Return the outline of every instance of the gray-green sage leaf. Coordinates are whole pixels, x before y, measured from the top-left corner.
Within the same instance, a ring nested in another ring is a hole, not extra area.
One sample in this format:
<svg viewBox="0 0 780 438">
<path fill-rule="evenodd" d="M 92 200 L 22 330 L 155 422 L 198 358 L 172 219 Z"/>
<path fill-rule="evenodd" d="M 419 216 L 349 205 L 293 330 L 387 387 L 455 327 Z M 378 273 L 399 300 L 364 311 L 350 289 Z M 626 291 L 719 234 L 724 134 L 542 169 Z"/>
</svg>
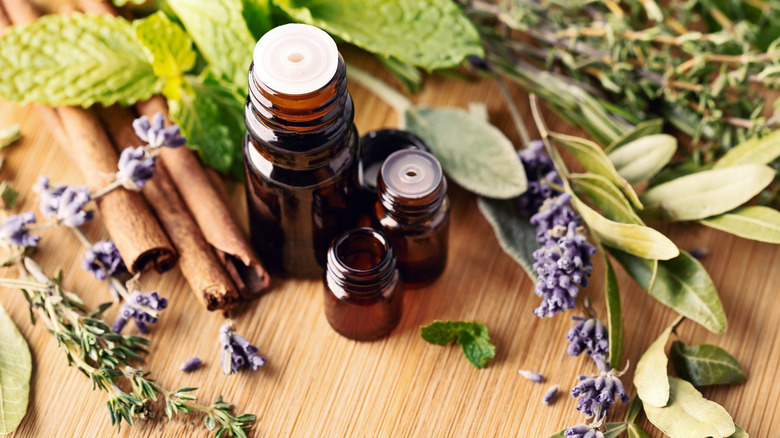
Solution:
<svg viewBox="0 0 780 438">
<path fill-rule="evenodd" d="M 675 341 L 672 345 L 670 353 L 672 363 L 679 377 L 690 382 L 695 386 L 744 383 L 746 379 L 745 373 L 738 361 L 727 352 L 718 346 L 704 344 L 687 347 L 682 341 Z"/>
<path fill-rule="evenodd" d="M 501 248 L 521 266 L 532 279 L 538 277 L 532 267 L 534 262 L 533 253 L 539 246 L 536 237 L 536 228 L 519 212 L 519 204 L 516 199 L 500 200 L 480 197 L 477 202 L 479 210 L 494 230 L 497 239 Z"/>
<path fill-rule="evenodd" d="M 665 134 L 656 134 L 639 138 L 612 151 L 607 155 L 614 165 L 618 173 L 630 183 L 634 184 L 651 178 L 657 174 L 663 167 L 667 165 L 674 155 L 677 149 L 677 141 L 673 136 Z"/>
<path fill-rule="evenodd" d="M 747 239 L 771 243 L 780 243 L 780 212 L 772 208 L 761 206 L 751 206 L 739 208 L 716 216 L 703 219 L 699 223 Z"/>
<path fill-rule="evenodd" d="M 32 365 L 30 352 L 27 343 L 3 307 L 0 307 L 0 433 L 5 434 L 12 432 L 20 423 L 26 412 L 28 403 Z"/>
</svg>

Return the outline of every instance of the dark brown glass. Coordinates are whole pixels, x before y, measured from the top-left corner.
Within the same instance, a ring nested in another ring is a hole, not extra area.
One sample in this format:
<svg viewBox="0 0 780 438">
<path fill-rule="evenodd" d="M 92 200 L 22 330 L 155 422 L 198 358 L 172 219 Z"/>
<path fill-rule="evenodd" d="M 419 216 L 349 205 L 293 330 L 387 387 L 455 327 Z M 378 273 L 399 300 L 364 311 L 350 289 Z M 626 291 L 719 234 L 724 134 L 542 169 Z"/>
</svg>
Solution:
<svg viewBox="0 0 780 438">
<path fill-rule="evenodd" d="M 287 277 L 319 277 L 325 264 L 327 249 L 334 237 L 355 225 L 357 217 L 349 211 L 358 190 L 358 166 L 359 138 L 353 122 L 354 115 L 353 102 L 347 89 L 345 64 L 341 56 L 334 79 L 320 89 L 309 94 L 289 95 L 275 92 L 253 78 L 253 64 L 249 70 L 249 94 L 245 108 L 245 122 L 248 130 L 244 143 L 244 154 L 247 198 L 252 243 L 267 268 L 276 274 Z M 257 164 L 247 157 L 251 147 L 258 153 Z"/>
<path fill-rule="evenodd" d="M 387 185 L 381 171 L 378 178 L 378 199 L 375 205 L 375 211 L 379 229 L 387 236 L 396 254 L 401 275 L 407 288 L 415 288 L 428 285 L 441 275 L 445 268 L 447 262 L 449 227 L 449 202 L 446 196 L 447 182 L 440 170 L 437 177 L 441 179 L 436 189 L 427 195 L 419 198 L 408 198 Z"/>
<path fill-rule="evenodd" d="M 378 339 L 388 335 L 397 325 L 401 317 L 403 293 L 403 286 L 393 250 L 383 233 L 371 228 L 364 227 L 351 230 L 336 239 L 328 252 L 326 270 L 324 276 L 325 294 L 324 301 L 326 317 L 333 329 L 340 334 L 350 339 L 366 341 Z"/>
</svg>

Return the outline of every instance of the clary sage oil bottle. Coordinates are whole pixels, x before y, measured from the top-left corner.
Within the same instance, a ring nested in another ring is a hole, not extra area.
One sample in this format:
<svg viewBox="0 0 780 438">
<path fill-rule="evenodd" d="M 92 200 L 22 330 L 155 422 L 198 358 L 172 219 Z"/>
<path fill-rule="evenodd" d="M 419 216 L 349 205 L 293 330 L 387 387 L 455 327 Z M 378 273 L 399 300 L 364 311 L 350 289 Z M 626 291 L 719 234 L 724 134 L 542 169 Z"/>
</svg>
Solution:
<svg viewBox="0 0 780 438">
<path fill-rule="evenodd" d="M 357 216 L 349 210 L 358 190 L 358 168 L 359 138 L 353 122 L 354 112 L 352 99 L 347 89 L 345 64 L 332 38 L 317 27 L 299 24 L 288 24 L 269 31 L 257 43 L 249 73 L 249 94 L 245 107 L 245 122 L 247 129 L 243 148 L 246 177 L 246 186 L 252 243 L 267 268 L 285 277 L 318 277 L 322 275 L 328 248 L 333 238 L 356 224 Z"/>
</svg>

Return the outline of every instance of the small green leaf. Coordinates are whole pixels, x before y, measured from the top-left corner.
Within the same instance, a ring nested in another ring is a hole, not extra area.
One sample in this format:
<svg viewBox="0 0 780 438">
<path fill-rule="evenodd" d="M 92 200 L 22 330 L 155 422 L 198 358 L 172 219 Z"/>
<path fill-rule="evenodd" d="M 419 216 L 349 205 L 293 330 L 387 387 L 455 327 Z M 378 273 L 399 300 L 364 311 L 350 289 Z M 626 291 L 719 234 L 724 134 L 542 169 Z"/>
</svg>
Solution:
<svg viewBox="0 0 780 438">
<path fill-rule="evenodd" d="M 656 134 L 643 137 L 626 144 L 614 150 L 607 155 L 614 165 L 618 173 L 630 183 L 634 184 L 649 179 L 659 172 L 673 157 L 677 149 L 677 140 L 672 136 L 665 134 Z"/>
<path fill-rule="evenodd" d="M 430 70 L 456 66 L 468 55 L 484 56 L 478 32 L 456 4 L 450 0 L 396 0 L 389 2 L 385 0 L 333 0 L 325 2 L 312 0 L 274 0 L 274 3 L 298 21 L 319 27 L 370 52 L 385 56 L 392 56 L 402 62 Z"/>
<path fill-rule="evenodd" d="M 700 223 L 709 227 L 713 228 L 748 239 L 776 244 L 780 242 L 780 212 L 772 208 L 761 206 L 750 206 L 736 209 L 726 213 L 701 220 Z"/>
<path fill-rule="evenodd" d="M 680 323 L 683 317 L 679 317 L 669 326 L 660 335 L 648 348 L 637 363 L 634 378 L 634 384 L 637 390 L 637 394 L 645 406 L 652 406 L 661 407 L 666 406 L 669 399 L 670 393 L 667 370 L 668 359 L 665 353 L 665 346 L 674 327 Z"/>
<path fill-rule="evenodd" d="M 463 353 L 472 365 L 478 368 L 484 368 L 488 360 L 495 356 L 495 347 L 491 342 L 487 328 L 484 324 L 475 322 L 455 321 L 435 321 L 428 326 L 421 327 L 421 337 L 428 342 L 437 345 L 446 345 L 457 338 L 457 342 L 462 346 Z"/>
<path fill-rule="evenodd" d="M 28 403 L 32 365 L 30 352 L 27 343 L 3 307 L 0 304 L 0 433 L 5 434 L 12 432 L 20 423 L 26 412 Z"/>
<path fill-rule="evenodd" d="M 649 421 L 671 438 L 688 438 L 727 437 L 735 433 L 736 429 L 731 417 L 725 409 L 716 403 L 706 399 L 689 383 L 683 380 L 669 376 L 670 391 L 669 402 L 666 407 L 657 407 L 645 404 L 645 412 Z"/>
<path fill-rule="evenodd" d="M 0 150 L 7 148 L 15 143 L 21 139 L 20 125 L 14 124 L 4 128 L 0 129 Z"/>
<path fill-rule="evenodd" d="M 17 202 L 19 197 L 19 193 L 13 188 L 12 182 L 8 181 L 2 181 L 0 184 L 0 208 L 7 209 L 5 210 L 11 209 L 15 206 Z"/>
<path fill-rule="evenodd" d="M 167 80 L 163 92 L 168 98 L 178 99 L 181 80 L 182 75 L 194 67 L 197 55 L 192 46 L 192 42 L 189 37 L 180 26 L 174 23 L 162 12 L 158 12 L 133 23 L 138 39 L 144 44 L 156 75 Z"/>
<path fill-rule="evenodd" d="M 650 294 L 659 301 L 686 317 L 695 321 L 714 333 L 724 333 L 727 327 L 726 317 L 723 307 L 711 278 L 700 262 L 683 250 L 675 259 L 658 261 L 658 271 L 653 289 Z M 637 282 L 641 286 L 647 290 L 650 285 L 653 274 L 654 261 L 637 257 L 615 249 L 609 251 Z"/>
<path fill-rule="evenodd" d="M 590 173 L 598 174 L 609 180 L 619 188 L 634 206 L 641 209 L 642 205 L 637 195 L 629 183 L 620 175 L 613 164 L 601 148 L 596 143 L 579 137 L 556 133 L 549 133 L 550 137 L 564 147 L 576 157 Z"/>
<path fill-rule="evenodd" d="M 626 423 L 635 423 L 637 417 L 639 413 L 642 409 L 642 402 L 638 396 L 634 396 L 630 404 L 626 417 Z"/>
<path fill-rule="evenodd" d="M 627 131 L 605 148 L 605 152 L 610 153 L 611 151 L 631 142 L 639 139 L 643 137 L 661 133 L 663 128 L 663 119 L 655 119 L 640 123 L 632 129 Z"/>
<path fill-rule="evenodd" d="M 622 359 L 624 336 L 622 317 L 621 301 L 618 282 L 611 264 L 604 251 L 602 252 L 605 268 L 605 297 L 609 326 L 609 360 L 611 369 L 620 369 Z"/>
<path fill-rule="evenodd" d="M 628 426 L 626 423 L 618 422 L 620 423 L 608 423 L 605 425 L 604 438 L 616 438 L 626 431 Z"/>
<path fill-rule="evenodd" d="M 501 248 L 523 268 L 531 279 L 536 279 L 537 275 L 533 269 L 534 258 L 532 253 L 540 247 L 537 241 L 535 227 L 519 212 L 519 204 L 516 199 L 500 200 L 480 197 L 477 201 L 478 207 L 480 211 L 494 230 L 497 239 Z"/>
<path fill-rule="evenodd" d="M 410 107 L 403 114 L 403 124 L 405 128 L 417 134 L 426 141 L 450 178 L 468 190 L 480 195 L 494 198 L 505 199 L 515 197 L 525 192 L 527 184 L 523 166 L 511 143 L 499 129 L 485 121 L 459 108 L 438 108 Z"/>
<path fill-rule="evenodd" d="M 631 438 L 652 438 L 651 436 L 637 425 L 635 424 L 629 424 L 628 427 L 628 437 Z"/>
<path fill-rule="evenodd" d="M 242 0 L 243 8 L 242 12 L 244 20 L 254 39 L 258 40 L 268 31 L 275 27 L 272 19 L 272 10 L 273 6 L 271 0 Z"/>
<path fill-rule="evenodd" d="M 727 438 L 749 438 L 749 436 L 747 432 L 743 429 L 737 425 L 735 423 L 735 432 Z"/>
<path fill-rule="evenodd" d="M 648 216 L 661 218 L 675 221 L 696 220 L 723 213 L 738 207 L 759 193 L 774 179 L 775 170 L 767 166 L 755 164 L 746 164 L 727 168 L 707 170 L 681 177 L 649 189 L 641 197 Z"/>
<path fill-rule="evenodd" d="M 95 103 L 110 105 L 117 103 L 128 105 L 140 100 L 144 100 L 161 91 L 164 81 L 155 75 L 151 64 L 148 60 L 143 46 L 138 40 L 131 24 L 123 18 L 79 14 L 57 15 L 46 15 L 28 25 L 12 27 L 0 40 L 2 51 L 0 58 L 0 96 L 10 101 L 23 103 L 35 102 L 50 106 L 65 105 L 77 105 L 88 107 Z"/>
<path fill-rule="evenodd" d="M 780 130 L 775 130 L 770 133 L 761 137 L 755 136 L 747 140 L 732 148 L 715 163 L 714 168 L 719 169 L 744 164 L 768 164 L 772 162 L 780 156 Z"/>
<path fill-rule="evenodd" d="M 671 346 L 670 354 L 673 365 L 679 377 L 690 382 L 695 386 L 702 386 L 724 384 L 744 383 L 746 379 L 744 371 L 736 359 L 720 347 L 705 344 L 687 347 L 682 341 L 675 341 Z"/>
<path fill-rule="evenodd" d="M 620 190 L 611 182 L 602 176 L 591 173 L 585 173 L 583 174 L 573 174 L 569 175 L 569 181 L 573 190 L 578 196 L 587 195 L 590 199 L 593 205 L 595 205 L 606 218 L 616 222 L 631 224 L 644 225 L 641 220 L 636 214 L 628 201 Z"/>
</svg>

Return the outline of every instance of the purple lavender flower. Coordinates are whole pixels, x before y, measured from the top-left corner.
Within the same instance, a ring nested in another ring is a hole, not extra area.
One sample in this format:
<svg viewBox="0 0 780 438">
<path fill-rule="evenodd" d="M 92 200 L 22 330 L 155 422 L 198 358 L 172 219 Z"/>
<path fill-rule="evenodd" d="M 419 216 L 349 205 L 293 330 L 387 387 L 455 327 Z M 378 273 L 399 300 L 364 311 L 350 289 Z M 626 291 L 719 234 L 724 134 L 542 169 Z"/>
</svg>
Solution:
<svg viewBox="0 0 780 438">
<path fill-rule="evenodd" d="M 82 225 L 93 218 L 94 212 L 84 210 L 85 205 L 91 200 L 91 194 L 89 189 L 84 186 L 72 186 L 61 184 L 54 186 L 50 185 L 48 177 L 42 176 L 39 180 L 34 189 L 39 195 L 40 199 L 40 209 L 42 214 L 49 219 L 54 219 L 60 224 L 72 227 L 77 227 Z"/>
<path fill-rule="evenodd" d="M 530 218 L 530 223 L 536 226 L 537 234 L 537 240 L 539 244 L 543 245 L 551 241 L 555 242 L 561 235 L 565 234 L 570 224 L 579 225 L 581 219 L 568 205 L 571 196 L 565 193 L 552 198 L 547 198 L 539 209 L 537 213 Z"/>
<path fill-rule="evenodd" d="M 134 291 L 128 298 L 128 302 L 122 305 L 118 316 L 112 328 L 116 332 L 120 332 L 132 317 L 140 333 L 148 333 L 148 328 L 147 324 L 153 324 L 157 322 L 157 316 L 158 312 L 164 310 L 167 306 L 168 300 L 160 296 L 157 292 L 143 293 L 139 291 Z"/>
<path fill-rule="evenodd" d="M 142 189 L 147 181 L 154 175 L 155 159 L 147 154 L 145 147 L 138 147 L 136 148 L 127 148 L 122 151 L 118 163 L 118 171 L 116 175 L 117 180 L 126 188 L 130 190 L 138 191 Z"/>
<path fill-rule="evenodd" d="M 604 438 L 604 434 L 596 428 L 598 426 L 578 425 L 572 427 L 568 429 L 564 432 L 564 436 L 568 438 Z"/>
<path fill-rule="evenodd" d="M 35 214 L 31 211 L 9 217 L 0 224 L 0 237 L 6 244 L 24 247 L 36 247 L 41 236 L 30 234 L 28 226 L 36 222 Z"/>
<path fill-rule="evenodd" d="M 544 380 L 543 376 L 539 373 L 533 371 L 527 370 L 521 370 L 523 369 L 517 371 L 522 376 L 528 380 L 536 383 L 540 383 Z"/>
<path fill-rule="evenodd" d="M 184 372 L 189 372 L 193 371 L 201 366 L 202 362 L 202 360 L 198 357 L 194 357 L 186 361 L 181 365 L 180 370 Z"/>
<path fill-rule="evenodd" d="M 576 306 L 576 297 L 579 291 L 579 287 L 586 287 L 593 268 L 590 257 L 596 252 L 595 247 L 589 243 L 577 230 L 577 221 L 573 221 L 568 224 L 565 235 L 560 236 L 557 242 L 550 240 L 541 248 L 535 251 L 533 255 L 536 260 L 533 267 L 539 275 L 534 292 L 543 298 L 542 303 L 532 312 L 540 317 L 551 317 L 561 311 L 572 309 Z M 560 228 L 554 232 L 559 233 Z"/>
<path fill-rule="evenodd" d="M 233 331 L 229 325 L 225 324 L 220 328 L 219 341 L 222 349 L 221 362 L 224 374 L 229 375 L 233 374 L 243 367 L 250 367 L 253 371 L 265 365 L 265 358 L 257 354 L 258 349 L 241 336 Z"/>
<path fill-rule="evenodd" d="M 151 124 L 147 116 L 142 116 L 133 121 L 133 127 L 137 136 L 142 140 L 148 143 L 151 148 L 168 147 L 174 148 L 186 144 L 186 138 L 180 135 L 180 128 L 176 125 L 171 125 L 167 130 L 164 126 L 165 122 L 162 114 L 158 113 L 154 115 Z"/>
<path fill-rule="evenodd" d="M 594 420 L 599 420 L 607 415 L 611 407 L 618 399 L 623 403 L 628 402 L 628 397 L 624 387 L 620 379 L 620 373 L 609 369 L 609 365 L 603 360 L 597 357 L 596 362 L 602 374 L 595 376 L 591 376 L 579 375 L 580 382 L 571 390 L 572 397 L 579 398 L 577 410 L 585 414 L 589 417 L 599 417 Z"/>
<path fill-rule="evenodd" d="M 527 147 L 519 151 L 518 154 L 523 165 L 528 183 L 526 192 L 519 197 L 520 210 L 526 217 L 530 217 L 536 213 L 542 205 L 546 199 L 551 198 L 559 193 L 541 180 L 545 180 L 559 185 L 563 185 L 561 179 L 557 172 L 551 159 L 544 151 L 544 143 L 540 140 L 535 140 L 529 143 Z"/>
<path fill-rule="evenodd" d="M 546 391 L 544 395 L 542 400 L 543 404 L 550 404 L 557 394 L 559 387 L 558 385 L 553 385 Z"/>
<path fill-rule="evenodd" d="M 566 336 L 567 340 L 570 344 L 567 351 L 570 356 L 579 356 L 584 350 L 588 356 L 592 357 L 597 355 L 604 359 L 607 358 L 609 351 L 608 333 L 606 328 L 598 319 L 592 318 L 588 319 L 576 316 L 571 316 L 572 320 L 579 322 L 570 329 Z"/>
<path fill-rule="evenodd" d="M 113 241 L 101 241 L 94 243 L 92 247 L 85 252 L 82 262 L 82 268 L 87 271 L 93 274 L 94 277 L 99 280 L 104 280 L 109 276 L 117 276 L 128 272 L 126 267 Z"/>
</svg>

